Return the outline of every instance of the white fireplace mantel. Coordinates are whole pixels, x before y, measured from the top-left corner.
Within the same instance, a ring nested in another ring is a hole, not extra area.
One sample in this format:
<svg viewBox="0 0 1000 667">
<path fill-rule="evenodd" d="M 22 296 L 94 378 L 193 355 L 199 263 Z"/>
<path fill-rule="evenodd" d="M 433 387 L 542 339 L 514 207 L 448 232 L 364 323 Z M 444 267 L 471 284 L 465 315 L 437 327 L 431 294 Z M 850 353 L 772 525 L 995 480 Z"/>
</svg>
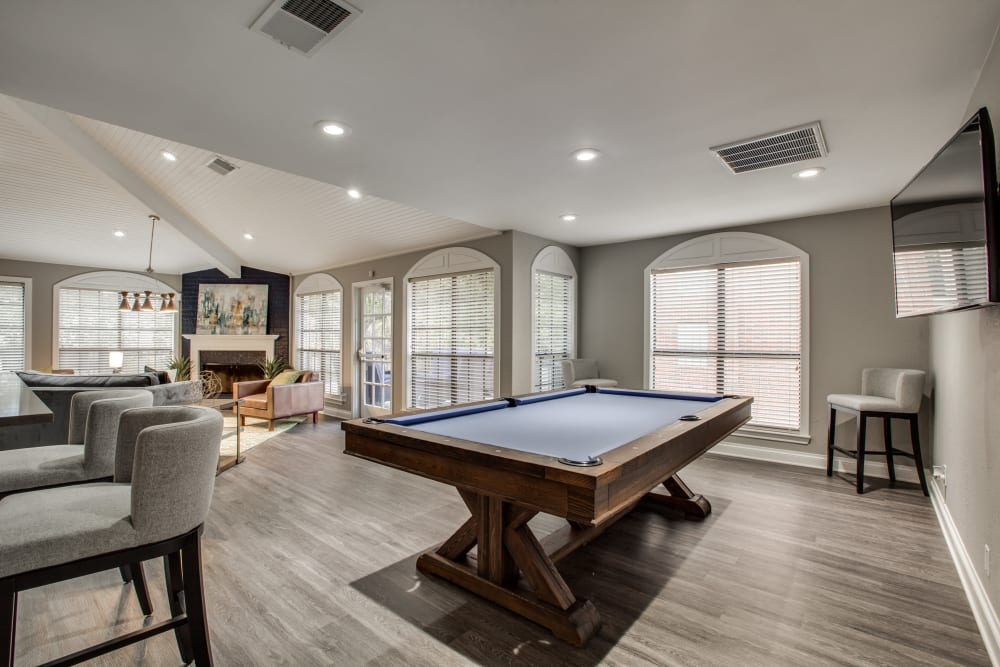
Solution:
<svg viewBox="0 0 1000 667">
<path fill-rule="evenodd" d="M 268 359 L 274 358 L 275 341 L 280 335 L 223 335 L 183 334 L 182 337 L 190 341 L 190 355 L 192 372 L 196 374 L 201 367 L 199 354 L 203 351 L 263 351 Z"/>
</svg>

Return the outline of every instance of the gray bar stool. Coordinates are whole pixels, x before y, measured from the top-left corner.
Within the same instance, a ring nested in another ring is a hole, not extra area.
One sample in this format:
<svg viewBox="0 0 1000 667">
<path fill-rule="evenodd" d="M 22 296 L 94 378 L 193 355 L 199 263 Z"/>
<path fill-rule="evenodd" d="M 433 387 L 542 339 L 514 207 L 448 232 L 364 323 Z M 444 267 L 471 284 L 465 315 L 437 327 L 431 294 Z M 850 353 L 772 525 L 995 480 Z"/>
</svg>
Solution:
<svg viewBox="0 0 1000 667">
<path fill-rule="evenodd" d="M 856 475 L 857 493 L 863 493 L 864 458 L 869 454 L 886 455 L 890 484 L 896 483 L 893 455 L 907 456 L 914 459 L 922 491 L 929 496 L 921 454 L 918 424 L 918 415 L 922 400 L 926 373 L 918 370 L 883 368 L 868 368 L 863 370 L 861 394 L 832 394 L 828 396 L 830 411 L 827 450 L 827 476 L 833 476 L 834 450 L 856 459 Z M 856 415 L 858 419 L 856 451 L 835 446 L 836 414 L 838 410 Z M 894 418 L 908 420 L 910 427 L 912 453 L 893 447 L 890 420 Z M 885 451 L 870 451 L 866 449 L 867 420 L 870 416 L 883 419 Z"/>
</svg>

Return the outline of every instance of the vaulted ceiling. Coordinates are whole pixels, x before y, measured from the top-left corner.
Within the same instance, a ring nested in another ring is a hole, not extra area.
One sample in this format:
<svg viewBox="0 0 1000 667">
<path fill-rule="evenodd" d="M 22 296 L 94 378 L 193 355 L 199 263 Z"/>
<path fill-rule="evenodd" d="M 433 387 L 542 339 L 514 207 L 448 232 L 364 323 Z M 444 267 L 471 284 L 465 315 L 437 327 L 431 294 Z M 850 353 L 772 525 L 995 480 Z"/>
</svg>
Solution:
<svg viewBox="0 0 1000 667">
<path fill-rule="evenodd" d="M 175 209 L 181 222 L 165 217 L 161 271 L 185 270 L 238 260 L 272 270 L 298 272 L 514 228 L 578 246 L 885 204 L 958 128 L 1000 20 L 1000 0 L 802 2 L 795 0 L 722 1 L 680 0 L 490 0 L 353 0 L 364 13 L 309 58 L 247 29 L 269 4 L 266 0 L 48 2 L 7 0 L 0 7 L 0 93 L 70 112 L 72 125 Z M 66 254 L 88 255 L 109 244 L 108 225 L 128 230 L 126 244 L 143 237 L 148 203 L 94 173 L 78 150 L 10 113 L 0 119 L 0 230 L 3 256 L 35 252 L 42 261 L 67 261 Z M 791 177 L 803 164 L 734 176 L 707 150 L 711 146 L 816 120 L 822 121 L 830 155 L 807 163 L 826 167 L 822 177 L 805 182 Z M 353 132 L 337 140 L 323 136 L 314 125 L 325 118 L 346 122 Z M 226 178 L 206 171 L 203 165 L 218 153 L 240 167 Z M 601 148 L 600 159 L 576 164 L 569 153 L 584 145 Z M 181 158 L 169 165 L 158 156 L 165 147 Z M 345 188 L 359 188 L 366 196 L 358 201 L 345 197 Z M 560 221 L 563 213 L 578 214 L 574 223 Z M 87 246 L 81 229 L 94 233 Z"/>
</svg>

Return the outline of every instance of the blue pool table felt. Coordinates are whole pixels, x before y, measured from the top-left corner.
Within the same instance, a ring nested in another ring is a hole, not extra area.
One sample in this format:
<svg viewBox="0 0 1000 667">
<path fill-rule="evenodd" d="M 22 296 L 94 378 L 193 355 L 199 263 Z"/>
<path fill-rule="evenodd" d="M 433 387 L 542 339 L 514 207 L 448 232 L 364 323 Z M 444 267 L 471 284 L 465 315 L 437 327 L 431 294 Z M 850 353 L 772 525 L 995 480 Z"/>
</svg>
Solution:
<svg viewBox="0 0 1000 667">
<path fill-rule="evenodd" d="M 588 460 L 679 420 L 682 416 L 696 414 L 714 405 L 716 399 L 694 398 L 690 400 L 603 392 L 569 394 L 554 399 L 508 407 L 495 403 L 496 409 L 407 425 L 414 430 L 532 453 L 578 461 Z"/>
</svg>

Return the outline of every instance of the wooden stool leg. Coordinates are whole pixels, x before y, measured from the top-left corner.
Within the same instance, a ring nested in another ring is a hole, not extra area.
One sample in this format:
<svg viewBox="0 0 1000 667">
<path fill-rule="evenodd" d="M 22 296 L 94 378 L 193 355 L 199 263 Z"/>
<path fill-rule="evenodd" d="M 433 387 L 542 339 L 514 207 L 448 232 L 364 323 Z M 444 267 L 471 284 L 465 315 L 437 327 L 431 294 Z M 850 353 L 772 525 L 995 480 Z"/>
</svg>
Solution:
<svg viewBox="0 0 1000 667">
<path fill-rule="evenodd" d="M 129 564 L 128 568 L 130 571 L 132 583 L 142 612 L 145 616 L 151 615 L 153 610 L 143 569 L 142 563 L 137 561 Z"/>
<path fill-rule="evenodd" d="M 826 473 L 828 477 L 831 477 L 833 473 L 834 446 L 835 440 L 835 430 L 836 410 L 831 404 L 830 409 L 827 448 L 827 462 Z"/>
<path fill-rule="evenodd" d="M 863 478 L 864 470 L 867 415 L 863 412 L 859 412 L 858 417 L 857 440 L 857 455 L 856 478 L 856 489 L 858 494 L 862 494 L 864 490 Z"/>
<path fill-rule="evenodd" d="M 894 485 L 896 481 L 894 466 L 891 422 L 891 417 L 887 416 L 883 418 L 883 427 L 884 439 L 890 485 Z"/>
<path fill-rule="evenodd" d="M 0 580 L 0 667 L 12 667 L 14 662 L 16 622 L 18 595 L 12 580 Z"/>
<path fill-rule="evenodd" d="M 174 552 L 163 557 L 164 571 L 169 604 L 172 617 L 177 617 L 185 612 L 185 606 L 183 596 L 183 580 L 180 553 Z M 193 659 L 189 629 L 186 624 L 174 629 L 175 638 L 182 661 L 186 664 L 190 663 Z"/>
<path fill-rule="evenodd" d="M 922 491 L 925 496 L 929 496 L 929 492 L 925 475 L 920 444 L 918 422 L 918 415 L 914 414 L 909 417 L 911 437 L 914 459 Z"/>
<path fill-rule="evenodd" d="M 211 667 L 212 660 L 204 596 L 200 542 L 200 537 L 196 534 L 187 539 L 181 551 L 185 604 L 187 615 L 187 623 L 190 634 L 192 652 L 195 664 L 201 667 Z"/>
</svg>

